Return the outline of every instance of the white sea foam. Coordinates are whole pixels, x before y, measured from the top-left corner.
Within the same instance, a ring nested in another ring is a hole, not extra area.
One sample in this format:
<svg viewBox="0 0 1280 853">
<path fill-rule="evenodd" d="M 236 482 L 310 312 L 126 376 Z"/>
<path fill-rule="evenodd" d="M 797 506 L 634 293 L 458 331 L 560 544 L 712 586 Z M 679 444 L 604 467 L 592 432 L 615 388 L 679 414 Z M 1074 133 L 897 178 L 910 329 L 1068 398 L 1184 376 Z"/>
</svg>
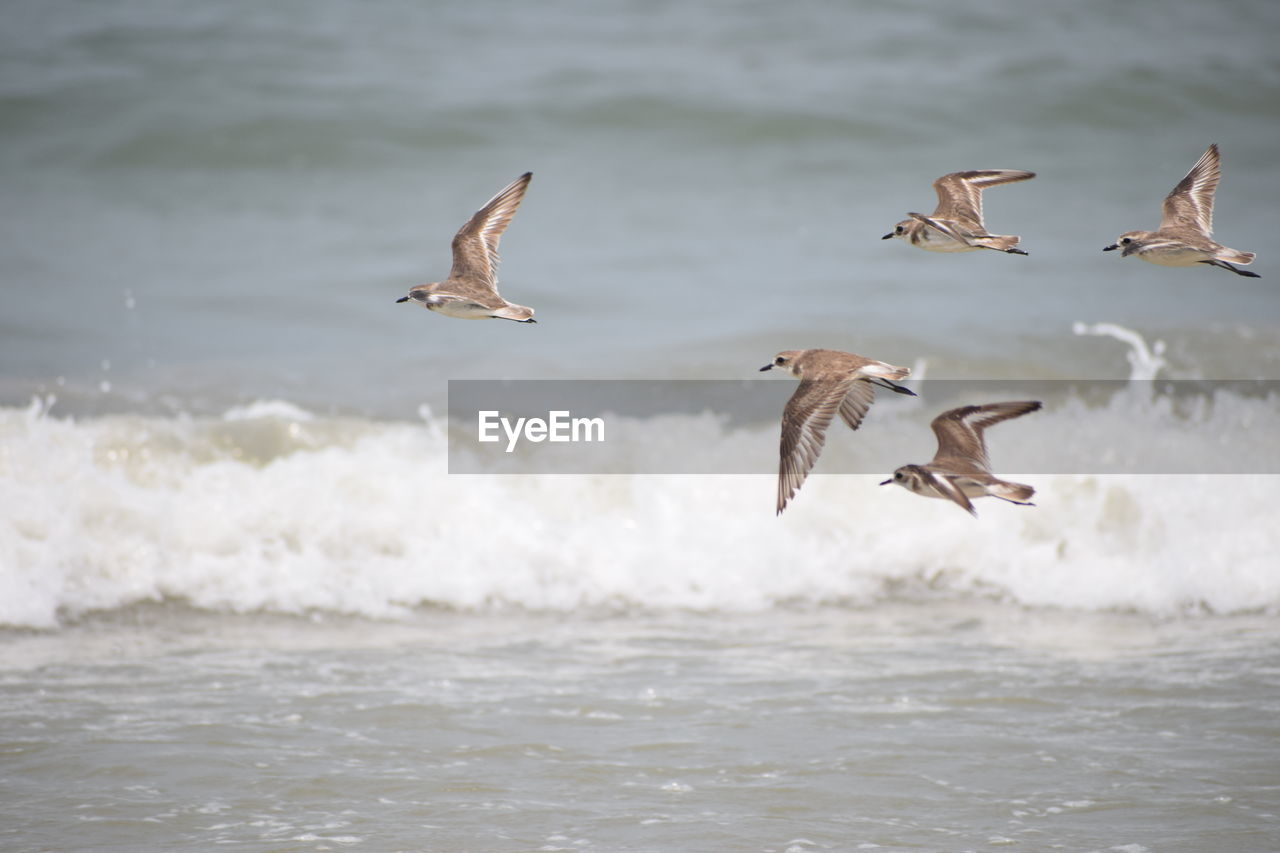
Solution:
<svg viewBox="0 0 1280 853">
<path fill-rule="evenodd" d="M 263 419 L 268 419 L 272 418 L 295 421 L 309 421 L 313 419 L 313 414 L 296 405 L 285 401 L 275 400 L 258 400 L 247 405 L 232 407 L 223 414 L 223 419 L 229 421 Z"/>
<path fill-rule="evenodd" d="M 448 476 L 443 425 L 426 411 L 420 423 L 318 417 L 283 402 L 255 407 L 256 417 L 215 418 L 116 416 L 77 421 L 55 417 L 39 400 L 26 409 L 0 409 L 0 625 L 48 627 L 87 611 L 171 598 L 214 610 L 299 612 L 322 610 L 388 618 L 416 606 L 544 608 L 629 607 L 747 610 L 797 603 L 867 603 L 923 586 L 957 595 L 993 595 L 1026 605 L 1137 610 L 1154 614 L 1227 613 L 1280 607 L 1273 529 L 1280 477 L 1274 475 L 1200 476 L 1041 476 L 1034 509 L 983 500 L 977 521 L 950 504 L 878 486 L 873 476 L 812 476 L 782 519 L 773 517 L 774 476 Z M 701 414 L 657 432 L 705 441 L 710 452 L 741 452 L 743 444 L 776 448 L 776 425 L 732 430 Z M 1242 399 L 1213 407 L 1203 416 L 1229 420 L 1268 402 Z M 1120 430 L 1131 417 L 1122 404 L 1089 413 L 1092 422 Z M 839 446 L 873 446 L 870 427 Z"/>
</svg>

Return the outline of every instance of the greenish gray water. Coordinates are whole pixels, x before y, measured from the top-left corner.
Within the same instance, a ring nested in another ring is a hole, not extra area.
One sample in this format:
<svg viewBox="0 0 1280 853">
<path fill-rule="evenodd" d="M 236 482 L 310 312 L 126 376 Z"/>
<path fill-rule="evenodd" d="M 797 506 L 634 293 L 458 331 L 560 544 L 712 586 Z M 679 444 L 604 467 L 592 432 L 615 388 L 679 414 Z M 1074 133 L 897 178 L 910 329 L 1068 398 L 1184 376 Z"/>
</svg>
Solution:
<svg viewBox="0 0 1280 853">
<path fill-rule="evenodd" d="M 0 248 L 0 399 L 19 404 L 43 388 L 78 410 L 158 405 L 203 411 L 262 396 L 406 417 L 448 377 L 735 378 L 778 349 L 819 345 L 877 354 L 898 364 L 926 358 L 935 376 L 1122 377 L 1122 348 L 1082 345 L 1069 324 L 1110 320 L 1166 340 L 1183 377 L 1273 378 L 1279 354 L 1274 283 L 1210 269 L 1167 270 L 1100 252 L 1122 230 L 1155 226 L 1161 199 L 1211 141 L 1225 152 L 1216 231 L 1227 245 L 1260 252 L 1264 277 L 1280 179 L 1272 144 L 1280 103 L 1280 68 L 1270 47 L 1280 15 L 1265 1 L 1170 9 L 1153 3 L 1085 3 L 1031 13 L 1011 1 L 929 5 L 720 3 L 655 9 L 646 4 L 495 6 L 487 4 L 221 4 L 213 7 L 13 2 L 2 40 L 0 183 L 10 204 Z M 445 321 L 391 300 L 448 270 L 448 238 L 485 199 L 526 168 L 536 173 L 529 195 L 503 242 L 503 292 L 538 309 L 539 328 Z M 990 167 L 1035 169 L 1036 180 L 987 192 L 988 224 L 1022 236 L 1030 257 L 932 255 L 878 239 L 909 210 L 932 209 L 931 180 L 949 170 Z"/>
<path fill-rule="evenodd" d="M 917 598 L 872 608 L 781 612 L 760 616 L 593 614 L 547 618 L 514 613 L 488 619 L 435 612 L 398 623 L 220 617 L 150 608 L 92 620 L 60 635 L 10 639 L 4 652 L 5 847 L 14 850 L 206 849 L 226 845 L 265 850 L 911 850 L 1053 849 L 1146 851 L 1268 850 L 1276 844 L 1277 660 L 1271 619 L 1163 622 L 1136 616 L 1021 611 L 998 604 Z"/>
</svg>

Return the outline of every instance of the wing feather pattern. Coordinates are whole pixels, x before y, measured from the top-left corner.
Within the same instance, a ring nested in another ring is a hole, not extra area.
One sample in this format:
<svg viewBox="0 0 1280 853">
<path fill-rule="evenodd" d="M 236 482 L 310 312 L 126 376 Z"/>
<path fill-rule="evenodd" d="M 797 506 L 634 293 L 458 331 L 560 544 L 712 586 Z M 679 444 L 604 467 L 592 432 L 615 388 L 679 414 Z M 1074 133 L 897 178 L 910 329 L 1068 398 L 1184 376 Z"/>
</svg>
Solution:
<svg viewBox="0 0 1280 853">
<path fill-rule="evenodd" d="M 963 220 L 983 228 L 982 189 L 1034 178 L 1036 173 L 1022 170 L 971 170 L 948 174 L 937 179 L 933 184 L 939 200 L 937 208 L 933 214 L 934 218 Z"/>
<path fill-rule="evenodd" d="M 1212 234 L 1213 199 L 1221 177 L 1219 148 L 1214 144 L 1208 148 L 1191 169 L 1163 201 L 1163 215 L 1160 228 L 1182 225 L 1194 227 L 1208 237 Z"/>
<path fill-rule="evenodd" d="M 849 395 L 852 384 L 868 384 L 860 380 L 852 379 L 837 383 L 823 382 L 812 379 L 802 379 L 797 389 L 784 408 L 780 444 L 780 461 L 777 500 L 777 514 L 781 513 L 809 474 L 823 447 L 827 428 L 839 408 L 847 424 L 855 415 L 859 422 L 869 404 L 856 400 L 850 404 L 846 413 L 843 404 Z"/>
<path fill-rule="evenodd" d="M 532 172 L 526 172 L 494 196 L 463 225 L 452 240 L 453 264 L 449 278 L 463 280 L 496 291 L 499 241 L 523 198 L 532 176 Z"/>
<path fill-rule="evenodd" d="M 965 460 L 990 474 L 990 463 L 983 433 L 988 428 L 996 423 L 1033 412 L 1041 408 L 1041 403 L 1037 401 L 1017 401 L 966 406 L 943 412 L 932 421 L 931 426 L 938 441 L 938 449 L 932 462 L 937 463 L 943 460 Z"/>
</svg>

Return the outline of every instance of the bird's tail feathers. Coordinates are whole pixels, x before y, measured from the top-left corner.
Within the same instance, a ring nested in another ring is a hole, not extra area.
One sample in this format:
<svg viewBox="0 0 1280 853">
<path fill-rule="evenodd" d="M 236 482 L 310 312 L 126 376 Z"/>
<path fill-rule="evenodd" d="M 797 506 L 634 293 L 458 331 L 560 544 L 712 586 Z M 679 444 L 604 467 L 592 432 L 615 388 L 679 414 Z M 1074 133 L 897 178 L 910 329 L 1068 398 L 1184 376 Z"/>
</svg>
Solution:
<svg viewBox="0 0 1280 853">
<path fill-rule="evenodd" d="M 492 316 L 496 318 L 506 319 L 521 322 L 537 322 L 532 319 L 535 311 L 529 307 L 511 304 L 508 304 L 494 311 Z"/>
<path fill-rule="evenodd" d="M 881 362 L 875 362 L 862 367 L 861 372 L 886 379 L 895 380 L 905 379 L 910 373 L 910 368 L 896 366 Z"/>
<path fill-rule="evenodd" d="M 1249 264 L 1255 259 L 1256 254 L 1251 252 L 1247 252 L 1231 249 L 1224 249 L 1217 257 L 1217 259 L 1231 263 L 1245 265 Z"/>
<path fill-rule="evenodd" d="M 996 481 L 988 486 L 988 493 L 992 496 L 1016 503 L 1028 503 L 1035 493 L 1035 489 L 1031 486 L 1005 481 Z"/>
<path fill-rule="evenodd" d="M 1020 242 L 1020 237 L 1012 235 L 982 235 L 973 238 L 973 243 L 986 248 L 1007 252 L 1017 247 Z"/>
</svg>

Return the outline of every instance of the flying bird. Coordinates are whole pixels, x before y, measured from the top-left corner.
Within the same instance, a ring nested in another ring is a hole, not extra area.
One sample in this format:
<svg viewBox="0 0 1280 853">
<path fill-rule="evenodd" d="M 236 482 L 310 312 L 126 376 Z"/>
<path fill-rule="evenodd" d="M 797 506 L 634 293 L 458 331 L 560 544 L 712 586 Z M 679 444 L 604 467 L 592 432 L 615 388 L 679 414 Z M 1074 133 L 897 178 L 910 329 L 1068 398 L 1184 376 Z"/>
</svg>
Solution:
<svg viewBox="0 0 1280 853">
<path fill-rule="evenodd" d="M 430 310 L 452 317 L 466 319 L 500 318 L 525 323 L 535 323 L 532 308 L 508 302 L 497 292 L 498 243 L 526 192 L 533 173 L 526 172 L 494 196 L 465 223 L 453 238 L 452 245 L 453 264 L 448 277 L 443 281 L 416 286 L 410 289 L 408 295 L 397 299 L 398 303 L 413 301 Z"/>
<path fill-rule="evenodd" d="M 937 179 L 933 185 L 938 197 L 938 205 L 930 216 L 913 212 L 881 239 L 900 238 L 921 249 L 939 252 L 965 252 L 980 249 L 992 249 L 1012 254 L 1027 255 L 1026 251 L 1016 248 L 1021 237 L 1009 235 L 996 235 L 989 233 L 983 221 L 982 192 L 986 188 L 1034 178 L 1035 172 L 1019 170 L 973 170 L 947 174 Z"/>
<path fill-rule="evenodd" d="M 836 412 L 852 430 L 858 429 L 873 400 L 877 385 L 901 394 L 915 396 L 914 392 L 891 381 L 906 378 L 911 370 L 846 352 L 822 349 L 784 351 L 777 354 L 772 362 L 760 368 L 761 372 L 776 368 L 785 370 L 800 380 L 799 386 L 785 405 L 781 421 L 780 460 L 776 512 L 780 515 L 812 469 L 823 447 L 827 428 Z"/>
<path fill-rule="evenodd" d="M 1223 246 L 1212 239 L 1212 223 L 1214 196 L 1221 177 L 1220 154 L 1217 144 L 1212 144 L 1183 178 L 1164 199 L 1162 220 L 1155 231 L 1130 231 L 1121 235 L 1116 242 L 1104 247 L 1103 251 L 1122 250 L 1122 257 L 1134 255 L 1147 262 L 1163 266 L 1184 267 L 1202 264 L 1223 268 L 1241 276 L 1260 278 L 1257 273 L 1239 269 L 1234 264 L 1248 265 L 1256 258 L 1255 253 L 1240 251 Z"/>
<path fill-rule="evenodd" d="M 924 465 L 910 464 L 899 467 L 890 478 L 879 485 L 895 483 L 921 496 L 950 500 L 976 517 L 971 499 L 986 496 L 991 496 L 1027 506 L 1035 490 L 1030 486 L 1002 480 L 992 474 L 983 432 L 994 424 L 1039 410 L 1042 404 L 1037 401 L 1020 401 L 965 406 L 944 412 L 931 421 L 931 427 L 937 438 L 938 448 L 932 461 Z"/>
</svg>

